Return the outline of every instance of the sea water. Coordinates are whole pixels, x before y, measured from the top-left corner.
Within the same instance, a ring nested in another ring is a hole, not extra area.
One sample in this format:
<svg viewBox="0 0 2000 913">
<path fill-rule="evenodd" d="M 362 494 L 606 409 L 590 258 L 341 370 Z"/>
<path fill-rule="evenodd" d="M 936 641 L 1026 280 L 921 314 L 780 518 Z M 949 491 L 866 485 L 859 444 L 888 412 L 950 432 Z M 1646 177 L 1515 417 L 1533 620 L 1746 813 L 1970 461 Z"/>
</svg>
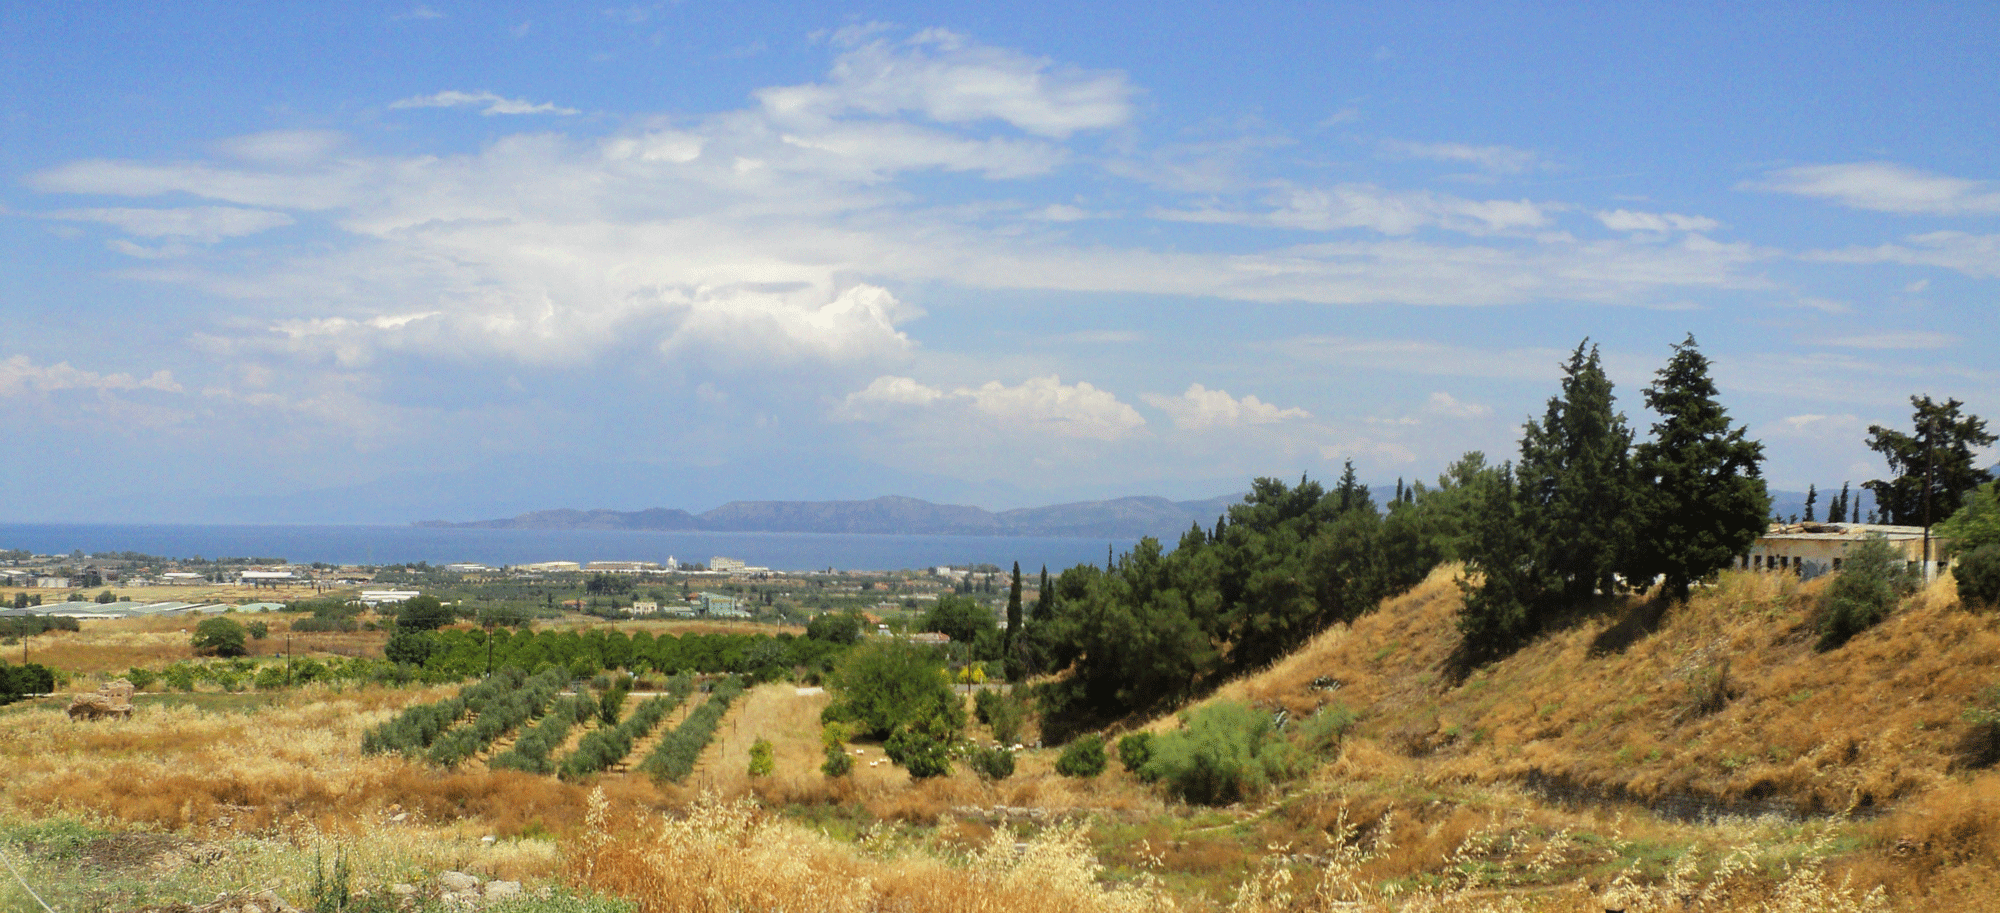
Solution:
<svg viewBox="0 0 2000 913">
<path fill-rule="evenodd" d="M 991 564 L 1006 570 L 1017 560 L 1025 574 L 1036 574 L 1044 565 L 1054 573 L 1077 564 L 1103 564 L 1109 551 L 1126 552 L 1137 540 L 1055 537 L 657 531 L 479 529 L 344 525 L 0 524 L 0 548 L 55 555 L 127 551 L 172 558 L 281 558 L 295 564 L 325 563 L 370 565 L 473 562 L 495 566 L 551 561 L 678 561 L 706 563 L 718 555 L 781 571 L 922 569 L 936 566 Z"/>
</svg>

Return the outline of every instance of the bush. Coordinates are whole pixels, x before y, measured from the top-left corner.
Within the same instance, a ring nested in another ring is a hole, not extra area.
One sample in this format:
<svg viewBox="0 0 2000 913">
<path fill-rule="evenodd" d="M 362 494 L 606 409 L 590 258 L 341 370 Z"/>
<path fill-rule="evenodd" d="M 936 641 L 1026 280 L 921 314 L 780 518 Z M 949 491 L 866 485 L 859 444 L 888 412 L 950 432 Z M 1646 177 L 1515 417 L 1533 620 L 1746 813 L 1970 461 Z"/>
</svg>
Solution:
<svg viewBox="0 0 2000 913">
<path fill-rule="evenodd" d="M 948 725 L 953 735 L 964 726 L 965 716 L 960 696 L 953 691 L 945 676 L 943 661 L 934 649 L 899 640 L 877 640 L 852 649 L 827 682 L 836 699 L 826 710 L 828 720 L 850 720 L 860 724 L 865 734 L 884 739 L 909 722 L 918 719 L 934 719 Z"/>
<path fill-rule="evenodd" d="M 1961 769 L 1986 769 L 2000 762 L 2000 684 L 1984 688 L 1962 715 L 1970 726 L 1957 747 L 1954 766 Z"/>
<path fill-rule="evenodd" d="M 1117 752 L 1122 768 L 1128 772 L 1137 772 L 1152 756 L 1152 743 L 1154 737 L 1152 733 L 1143 731 L 1126 735 L 1117 742 Z"/>
<path fill-rule="evenodd" d="M 1297 750 L 1277 735 L 1271 716 L 1244 703 L 1218 702 L 1201 707 L 1183 718 L 1183 727 L 1152 740 L 1152 756 L 1141 769 L 1141 779 L 1164 782 L 1168 790 L 1185 801 L 1213 805 L 1228 804 L 1256 794 L 1275 779 L 1295 774 L 1298 762 Z"/>
<path fill-rule="evenodd" d="M 191 640 L 193 648 L 199 654 L 229 657 L 245 655 L 246 632 L 243 626 L 233 619 L 218 616 L 204 620 L 198 624 Z"/>
<path fill-rule="evenodd" d="M 254 640 L 263 640 L 269 635 L 269 625 L 264 621 L 260 619 L 254 620 L 245 625 L 245 629 L 250 638 Z"/>
<path fill-rule="evenodd" d="M 916 780 L 945 776 L 951 772 L 950 757 L 957 730 L 953 723 L 935 716 L 929 716 L 907 722 L 897 728 L 884 743 L 885 753 L 891 761 L 901 766 Z"/>
<path fill-rule="evenodd" d="M 2000 544 L 1983 546 L 1964 555 L 1954 570 L 1958 595 L 1962 604 L 1969 608 L 1975 606 L 2000 607 Z"/>
<path fill-rule="evenodd" d="M 1004 748 L 974 748 L 967 759 L 968 765 L 982 778 L 989 781 L 998 781 L 1011 776 L 1015 769 L 1015 759 L 1012 752 Z"/>
<path fill-rule="evenodd" d="M 853 768 L 853 761 L 842 745 L 827 745 L 824 750 L 824 761 L 820 769 L 824 775 L 830 778 L 836 778 L 848 776 Z"/>
<path fill-rule="evenodd" d="M 1095 777 L 1102 773 L 1107 763 L 1107 757 L 1102 738 L 1094 733 L 1080 737 L 1067 745 L 1055 764 L 1056 772 L 1066 777 L 1083 778 Z"/>
<path fill-rule="evenodd" d="M 1021 729 L 1026 718 L 1026 708 L 1022 699 L 1012 694 L 1005 694 L 989 690 L 981 690 L 975 694 L 974 701 L 976 718 L 991 728 L 994 740 L 1004 745 L 1018 744 Z"/>
<path fill-rule="evenodd" d="M 1899 599 L 1912 591 L 1915 585 L 1903 559 L 1881 535 L 1872 535 L 1849 552 L 1840 571 L 1827 589 L 1821 619 L 1818 649 L 1824 651 L 1838 648 L 1856 635 L 1878 623 L 1890 613 Z"/>
<path fill-rule="evenodd" d="M 752 777 L 768 776 L 774 772 L 775 763 L 772 743 L 768 739 L 760 738 L 754 742 L 749 751 L 748 775 Z"/>
</svg>

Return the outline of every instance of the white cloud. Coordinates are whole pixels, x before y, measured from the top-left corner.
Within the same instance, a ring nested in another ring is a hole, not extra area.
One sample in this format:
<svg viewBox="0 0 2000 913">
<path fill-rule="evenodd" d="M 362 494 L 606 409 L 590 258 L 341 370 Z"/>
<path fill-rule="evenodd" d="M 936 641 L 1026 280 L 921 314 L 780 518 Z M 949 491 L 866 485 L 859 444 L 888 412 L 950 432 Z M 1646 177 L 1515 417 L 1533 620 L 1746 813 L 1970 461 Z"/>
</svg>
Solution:
<svg viewBox="0 0 2000 913">
<path fill-rule="evenodd" d="M 1140 399 L 1168 414 L 1177 428 L 1196 430 L 1270 424 L 1291 419 L 1306 419 L 1311 417 L 1308 411 L 1298 408 L 1280 408 L 1249 394 L 1238 400 L 1223 390 L 1209 390 L 1196 382 L 1179 396 L 1167 396 L 1156 394 L 1142 394 Z"/>
<path fill-rule="evenodd" d="M 410 97 L 390 103 L 389 109 L 436 108 L 467 106 L 484 106 L 481 115 L 523 115 L 540 114 L 575 115 L 581 113 L 576 109 L 559 106 L 553 103 L 534 103 L 524 99 L 508 99 L 489 91 L 471 92 L 448 90 L 425 96 Z"/>
<path fill-rule="evenodd" d="M 2000 184 L 1941 175 L 1890 162 L 1867 162 L 1842 164 L 1801 166 L 1773 171 L 1762 180 L 1744 183 L 1744 189 L 1780 192 L 1829 200 L 1851 208 L 1902 214 L 1957 215 L 1983 215 L 2000 213 Z"/>
<path fill-rule="evenodd" d="M 1085 70 L 1010 50 L 979 45 L 946 30 L 927 30 L 899 43 L 875 36 L 880 28 L 846 29 L 835 38 L 844 47 L 825 83 L 766 89 L 756 93 L 768 114 L 781 121 L 825 119 L 856 112 L 885 117 L 913 111 L 938 122 L 964 126 L 986 120 L 1001 120 L 1031 134 L 1061 139 L 1079 131 L 1120 126 L 1131 118 L 1134 90 L 1122 72 Z"/>
<path fill-rule="evenodd" d="M 1019 178 L 1047 173 L 1064 160 L 1063 151 L 1046 143 L 1003 139 L 968 139 L 911 125 L 866 123 L 832 125 L 811 133 L 785 134 L 782 141 L 797 147 L 826 153 L 856 163 L 880 180 L 892 172 L 934 167 L 957 171 L 981 171 L 993 178 Z"/>
<path fill-rule="evenodd" d="M 281 212 L 230 207 L 188 207 L 171 209 L 106 208 L 63 210 L 50 213 L 49 217 L 63 220 L 97 222 L 114 226 L 132 235 L 150 238 L 178 238 L 201 243 L 215 243 L 224 238 L 243 236 L 294 224 L 292 216 Z"/>
<path fill-rule="evenodd" d="M 942 429 L 947 438 L 968 421 L 998 424 L 1005 434 L 1034 433 L 1074 439 L 1110 441 L 1126 438 L 1144 428 L 1146 422 L 1132 407 L 1118 400 L 1114 394 L 1085 382 L 1064 385 L 1057 375 L 1032 378 L 1012 386 L 993 380 L 977 387 L 959 386 L 948 393 L 906 377 L 885 375 L 846 397 L 835 410 L 834 417 L 849 421 L 887 421 L 909 413 L 914 421 Z"/>
<path fill-rule="evenodd" d="M 1384 140 L 1381 147 L 1392 156 L 1471 165 L 1485 171 L 1501 174 L 1512 174 L 1526 171 L 1539 164 L 1539 156 L 1534 152 L 1501 145 L 1482 146 L 1454 143 L 1428 143 L 1391 140 Z"/>
<path fill-rule="evenodd" d="M 1440 391 L 1431 393 L 1425 404 L 1423 411 L 1429 414 L 1456 419 L 1468 419 L 1485 417 L 1492 413 L 1492 407 L 1481 404 L 1459 400 L 1448 393 Z"/>
<path fill-rule="evenodd" d="M 926 406 L 948 395 L 944 391 L 928 386 L 908 377 L 885 375 L 875 379 L 866 388 L 847 395 L 843 402 L 843 409 L 856 414 L 870 411 L 879 406 Z"/>
<path fill-rule="evenodd" d="M 1390 235 L 1406 235 L 1431 226 L 1472 234 L 1487 234 L 1542 227 L 1549 222 L 1543 207 L 1527 200 L 1471 200 L 1431 191 L 1391 191 L 1369 184 L 1343 184 L 1325 188 L 1283 187 L 1266 198 L 1269 209 L 1258 213 L 1215 209 L 1183 210 L 1154 210 L 1154 217 L 1178 221 L 1252 225 L 1319 231 L 1334 231 L 1359 228 Z"/>
<path fill-rule="evenodd" d="M 393 16 L 392 20 L 436 20 L 445 18 L 444 14 L 433 9 L 426 5 L 420 4 L 415 6 L 406 12 Z"/>
<path fill-rule="evenodd" d="M 1880 263 L 1935 267 L 1956 271 L 1971 277 L 1985 279 L 2000 278 L 2000 235 L 1978 235 L 1955 231 L 1939 231 L 1907 237 L 1905 244 L 1886 244 L 1871 248 L 1853 247 L 1841 250 L 1815 251 L 1803 255 L 1804 259 L 1821 262 Z"/>
<path fill-rule="evenodd" d="M 1709 218 L 1671 213 L 1640 212 L 1619 209 L 1607 212 L 1601 211 L 1594 214 L 1609 230 L 1624 232 L 1646 232 L 1657 233 L 1711 231 L 1721 227 L 1721 223 Z"/>
<path fill-rule="evenodd" d="M 960 389 L 956 395 L 969 396 L 978 411 L 1012 425 L 1046 430 L 1063 436 L 1113 441 L 1143 428 L 1145 421 L 1132 407 L 1121 402 L 1111 393 L 1084 382 L 1064 386 L 1056 374 L 1032 379 L 1011 387 L 994 380 L 974 389 Z"/>
<path fill-rule="evenodd" d="M 65 361 L 50 365 L 38 365 L 26 355 L 17 355 L 0 362 L 0 396 L 15 396 L 30 392 L 51 392 L 67 390 L 151 390 L 170 393 L 182 393 L 183 389 L 167 370 L 159 370 L 144 379 L 136 379 L 132 374 L 120 373 L 103 374 L 75 368 Z"/>
</svg>

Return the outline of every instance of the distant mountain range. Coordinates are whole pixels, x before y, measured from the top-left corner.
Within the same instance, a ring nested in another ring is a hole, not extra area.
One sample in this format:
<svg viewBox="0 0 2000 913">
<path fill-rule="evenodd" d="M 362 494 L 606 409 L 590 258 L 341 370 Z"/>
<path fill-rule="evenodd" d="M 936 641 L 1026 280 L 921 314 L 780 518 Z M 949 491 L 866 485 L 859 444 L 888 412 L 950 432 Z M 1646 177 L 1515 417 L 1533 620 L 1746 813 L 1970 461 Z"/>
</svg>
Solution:
<svg viewBox="0 0 2000 913">
<path fill-rule="evenodd" d="M 735 501 L 696 515 L 673 507 L 633 511 L 560 509 L 529 512 L 510 518 L 463 522 L 428 520 L 414 524 L 419 527 L 504 529 L 842 533 L 932 535 L 1092 537 L 1128 539 L 1156 536 L 1170 547 L 1195 522 L 1209 528 L 1232 505 L 1243 501 L 1243 493 L 1201 500 L 1173 501 L 1158 496 L 1140 496 L 992 512 L 976 506 L 939 504 L 900 495 L 850 501 Z M 1772 491 L 1773 512 L 1781 518 L 1803 513 L 1805 492 Z M 1393 488 L 1377 487 L 1370 491 L 1379 505 L 1393 498 Z M 1821 517 L 1833 492 L 1821 492 L 1817 506 Z M 1868 501 L 1867 491 L 1856 488 L 1857 506 Z"/>
<path fill-rule="evenodd" d="M 633 511 L 560 509 L 530 512 L 511 518 L 458 523 L 439 520 L 417 522 L 419 527 L 508 529 L 846 533 L 1135 538 L 1154 535 L 1170 542 L 1197 522 L 1207 528 L 1244 496 L 1238 494 L 1193 501 L 1171 501 L 1163 497 L 1141 496 L 993 512 L 974 506 L 936 504 L 916 498 L 892 496 L 856 501 L 735 501 L 697 515 L 672 507 Z"/>
</svg>

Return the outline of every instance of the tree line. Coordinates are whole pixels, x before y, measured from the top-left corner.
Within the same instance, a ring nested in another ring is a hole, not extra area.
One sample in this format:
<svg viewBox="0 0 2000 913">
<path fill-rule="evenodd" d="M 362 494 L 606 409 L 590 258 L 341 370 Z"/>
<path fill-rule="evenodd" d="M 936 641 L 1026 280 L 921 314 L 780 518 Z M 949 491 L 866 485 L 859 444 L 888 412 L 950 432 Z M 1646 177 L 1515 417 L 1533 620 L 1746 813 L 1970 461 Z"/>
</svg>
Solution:
<svg viewBox="0 0 2000 913">
<path fill-rule="evenodd" d="M 1029 673 L 1068 672 L 1043 689 L 1042 703 L 1055 732 L 1186 701 L 1228 678 L 1272 663 L 1332 624 L 1350 620 L 1419 582 L 1441 561 L 1467 562 L 1466 603 L 1460 621 L 1466 662 L 1487 661 L 1523 644 L 1569 605 L 1659 579 L 1670 598 L 1685 598 L 1690 585 L 1734 561 L 1762 531 L 1770 501 L 1760 474 L 1762 448 L 1719 405 L 1707 362 L 1691 337 L 1679 344 L 1643 396 L 1659 419 L 1648 440 L 1636 443 L 1589 340 L 1579 344 L 1565 366 L 1560 391 L 1523 430 L 1519 459 L 1491 466 L 1481 452 L 1466 453 L 1431 486 L 1401 486 L 1389 505 L 1377 506 L 1349 464 L 1332 489 L 1304 477 L 1295 486 L 1264 477 L 1211 528 L 1192 527 L 1170 552 L 1150 537 L 1101 568 L 1081 564 L 1044 583 L 1039 602 L 1008 645 L 1009 660 Z"/>
</svg>

